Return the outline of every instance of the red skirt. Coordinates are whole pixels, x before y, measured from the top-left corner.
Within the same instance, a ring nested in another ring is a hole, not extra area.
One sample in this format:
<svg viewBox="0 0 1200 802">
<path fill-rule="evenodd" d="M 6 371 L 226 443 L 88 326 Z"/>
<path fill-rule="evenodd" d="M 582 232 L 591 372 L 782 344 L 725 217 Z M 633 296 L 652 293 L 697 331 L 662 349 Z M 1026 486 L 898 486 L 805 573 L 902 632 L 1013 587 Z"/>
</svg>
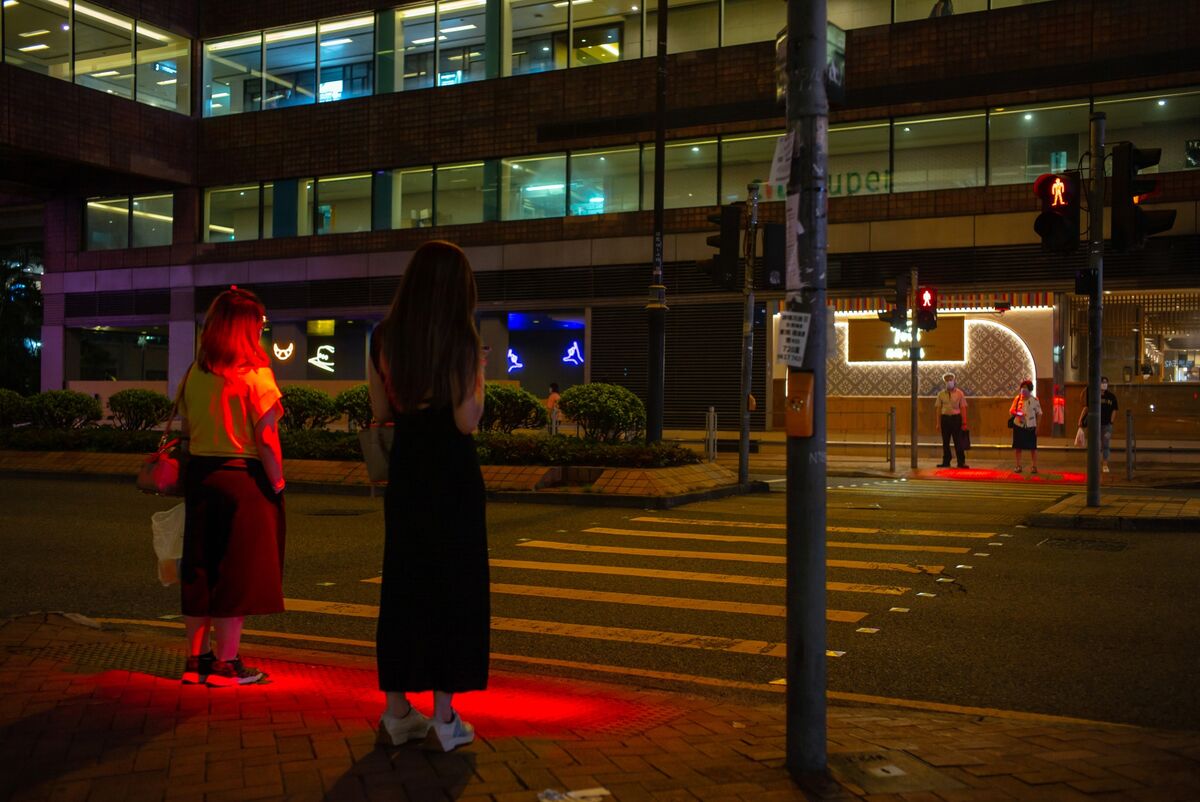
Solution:
<svg viewBox="0 0 1200 802">
<path fill-rule="evenodd" d="M 285 546 L 285 521 L 283 499 L 271 487 L 260 460 L 192 456 L 186 467 L 186 519 L 181 567 L 182 613 L 187 616 L 223 618 L 283 612 L 282 569 Z"/>
</svg>

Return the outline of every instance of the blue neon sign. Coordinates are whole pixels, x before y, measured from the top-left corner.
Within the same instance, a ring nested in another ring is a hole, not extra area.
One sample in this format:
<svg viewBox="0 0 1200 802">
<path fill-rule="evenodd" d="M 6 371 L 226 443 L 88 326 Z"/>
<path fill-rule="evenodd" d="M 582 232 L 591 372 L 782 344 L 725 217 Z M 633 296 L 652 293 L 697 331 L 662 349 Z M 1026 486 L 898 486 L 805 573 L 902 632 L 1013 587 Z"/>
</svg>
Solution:
<svg viewBox="0 0 1200 802">
<path fill-rule="evenodd" d="M 517 370 L 523 369 L 524 365 L 515 351 L 510 347 L 507 352 L 508 365 L 507 368 L 507 373 L 511 373 Z"/>
<path fill-rule="evenodd" d="M 562 359 L 562 363 L 578 366 L 583 365 L 584 361 L 582 350 L 577 340 L 572 342 L 565 355 Z"/>
</svg>

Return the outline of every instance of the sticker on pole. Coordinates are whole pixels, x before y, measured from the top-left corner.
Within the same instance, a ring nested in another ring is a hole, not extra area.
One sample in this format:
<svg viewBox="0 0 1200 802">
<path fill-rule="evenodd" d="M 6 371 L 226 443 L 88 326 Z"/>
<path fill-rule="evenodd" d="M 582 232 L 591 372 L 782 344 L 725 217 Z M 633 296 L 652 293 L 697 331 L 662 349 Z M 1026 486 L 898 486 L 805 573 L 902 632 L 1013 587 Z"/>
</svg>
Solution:
<svg viewBox="0 0 1200 802">
<path fill-rule="evenodd" d="M 787 134 L 777 139 L 769 177 L 769 184 L 788 184 L 790 177 L 792 156 L 793 152 L 794 133 L 790 131 Z"/>
<path fill-rule="evenodd" d="M 784 311 L 780 313 L 776 358 L 792 368 L 802 368 L 811 320 L 811 314 L 799 312 Z"/>
</svg>

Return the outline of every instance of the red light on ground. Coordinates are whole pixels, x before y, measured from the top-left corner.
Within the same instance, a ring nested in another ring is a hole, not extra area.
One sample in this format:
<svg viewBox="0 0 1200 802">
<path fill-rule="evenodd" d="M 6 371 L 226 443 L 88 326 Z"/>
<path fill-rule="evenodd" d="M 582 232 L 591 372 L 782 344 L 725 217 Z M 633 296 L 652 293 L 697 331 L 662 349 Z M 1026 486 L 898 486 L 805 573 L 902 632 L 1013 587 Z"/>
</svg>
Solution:
<svg viewBox="0 0 1200 802">
<path fill-rule="evenodd" d="M 1082 473 L 1049 470 L 1036 474 L 1028 473 L 1030 467 L 1026 464 L 1024 473 L 1016 473 L 1009 469 L 985 468 L 981 469 L 969 468 L 954 468 L 919 471 L 917 476 L 970 481 L 1035 483 L 1044 484 L 1086 484 L 1086 474 Z"/>
</svg>

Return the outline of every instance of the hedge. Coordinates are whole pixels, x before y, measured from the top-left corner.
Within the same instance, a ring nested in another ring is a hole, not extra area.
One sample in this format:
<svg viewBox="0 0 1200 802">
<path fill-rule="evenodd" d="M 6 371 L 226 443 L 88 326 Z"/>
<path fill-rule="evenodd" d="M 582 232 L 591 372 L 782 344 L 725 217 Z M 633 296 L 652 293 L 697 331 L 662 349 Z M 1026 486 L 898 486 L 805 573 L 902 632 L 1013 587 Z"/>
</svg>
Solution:
<svg viewBox="0 0 1200 802">
<path fill-rule="evenodd" d="M 363 384 L 348 389 L 338 394 L 334 399 L 334 405 L 339 412 L 345 415 L 360 429 L 368 427 L 373 419 L 373 415 L 368 386 Z"/>
<path fill-rule="evenodd" d="M 510 433 L 517 429 L 536 429 L 545 427 L 548 422 L 548 412 L 539 400 L 527 390 L 517 387 L 495 384 L 486 384 L 483 414 L 480 423 L 480 429 L 484 431 Z"/>
<path fill-rule="evenodd" d="M 0 427 L 8 427 L 18 424 L 24 424 L 30 421 L 31 411 L 29 399 L 10 389 L 0 389 Z"/>
<path fill-rule="evenodd" d="M 29 399 L 31 421 L 35 426 L 66 429 L 83 427 L 100 420 L 102 416 L 102 408 L 99 400 L 87 394 L 71 390 L 53 390 L 36 394 Z"/>
<path fill-rule="evenodd" d="M 562 393 L 559 404 L 563 414 L 580 425 L 585 439 L 609 443 L 625 440 L 634 440 L 642 436 L 646 423 L 646 411 L 643 402 L 634 393 L 619 385 L 598 383 L 571 386 Z"/>
<path fill-rule="evenodd" d="M 323 429 L 326 425 L 339 417 L 339 412 L 333 398 L 320 390 L 299 386 L 290 386 L 282 388 L 282 404 L 284 411 L 280 424 L 282 430 L 293 432 L 305 430 Z"/>
<path fill-rule="evenodd" d="M 135 431 L 151 429 L 167 418 L 171 411 L 173 403 L 169 397 L 159 392 L 143 389 L 126 389 L 113 394 L 107 402 L 116 428 Z"/>
</svg>

